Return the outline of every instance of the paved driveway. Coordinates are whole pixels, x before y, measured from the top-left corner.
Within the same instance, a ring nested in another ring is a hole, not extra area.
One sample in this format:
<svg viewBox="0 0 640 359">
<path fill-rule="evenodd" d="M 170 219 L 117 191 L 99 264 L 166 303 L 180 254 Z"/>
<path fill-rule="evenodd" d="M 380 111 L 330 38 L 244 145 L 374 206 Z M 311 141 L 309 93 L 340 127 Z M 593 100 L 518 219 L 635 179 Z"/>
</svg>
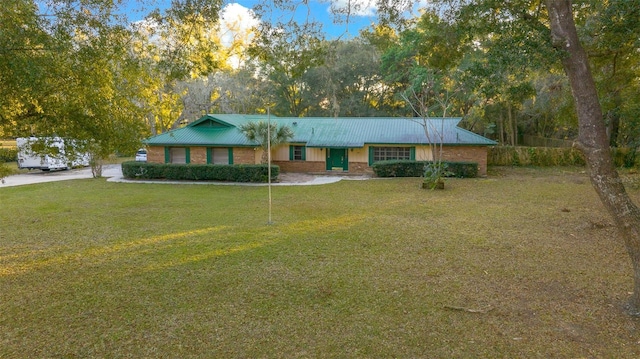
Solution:
<svg viewBox="0 0 640 359">
<path fill-rule="evenodd" d="M 25 173 L 9 176 L 4 179 L 4 183 L 0 183 L 0 187 L 5 187 L 16 186 L 40 183 L 57 181 L 77 179 L 92 178 L 91 169 L 88 167 L 78 169 L 55 171 L 48 171 L 33 170 Z M 103 166 L 103 177 L 117 178 L 122 176 L 121 167 L 118 163 L 117 165 L 107 165 Z"/>
</svg>

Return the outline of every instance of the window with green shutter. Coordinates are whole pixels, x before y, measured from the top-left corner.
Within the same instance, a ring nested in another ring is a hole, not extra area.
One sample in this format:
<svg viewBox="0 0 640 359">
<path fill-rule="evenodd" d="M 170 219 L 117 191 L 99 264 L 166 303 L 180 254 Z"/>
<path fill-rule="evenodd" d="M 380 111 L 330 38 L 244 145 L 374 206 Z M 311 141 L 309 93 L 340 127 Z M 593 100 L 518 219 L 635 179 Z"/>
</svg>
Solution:
<svg viewBox="0 0 640 359">
<path fill-rule="evenodd" d="M 305 161 L 306 159 L 306 146 L 296 145 L 290 145 L 289 150 L 289 160 L 292 161 Z"/>
</svg>

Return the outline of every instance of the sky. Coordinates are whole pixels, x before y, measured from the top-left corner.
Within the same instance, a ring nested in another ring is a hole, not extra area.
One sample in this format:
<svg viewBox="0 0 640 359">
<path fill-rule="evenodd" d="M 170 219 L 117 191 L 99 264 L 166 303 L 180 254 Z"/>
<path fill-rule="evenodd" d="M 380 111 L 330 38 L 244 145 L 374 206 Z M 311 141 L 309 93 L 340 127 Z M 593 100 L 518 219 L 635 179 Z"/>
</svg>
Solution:
<svg viewBox="0 0 640 359">
<path fill-rule="evenodd" d="M 273 22 L 287 22 L 293 17 L 297 21 L 302 23 L 308 20 L 322 23 L 323 30 L 329 39 L 350 38 L 358 36 L 360 30 L 376 22 L 376 15 L 375 0 L 309 0 L 306 5 L 300 4 L 295 12 L 274 10 L 266 13 L 264 17 Z M 151 9 L 158 8 L 162 10 L 170 6 L 171 0 L 146 0 L 143 5 L 137 0 L 123 0 L 129 19 L 134 20 L 142 19 Z M 247 18 L 247 23 L 253 23 L 250 19 L 250 9 L 263 3 L 272 4 L 270 0 L 226 0 L 223 9 L 223 13 L 232 18 Z M 335 16 L 331 14 L 330 10 L 332 6 L 336 9 L 345 9 L 348 3 L 356 3 L 360 5 L 358 10 L 352 10 L 348 23 L 337 21 Z M 303 0 L 292 0 L 294 4 Z"/>
<path fill-rule="evenodd" d="M 371 0 L 356 0 L 363 3 L 363 7 L 361 11 L 350 15 L 348 23 L 344 22 L 344 18 L 339 19 L 331 13 L 330 8 L 332 5 L 338 9 L 342 9 L 346 8 L 348 0 L 320 1 L 312 0 L 306 5 L 299 5 L 293 16 L 297 22 L 303 23 L 306 21 L 316 21 L 322 23 L 323 29 L 328 38 L 333 39 L 341 37 L 356 37 L 362 28 L 367 27 L 376 22 L 376 15 L 375 8 L 371 6 L 367 6 Z M 284 22 L 288 22 L 292 17 L 291 11 L 276 11 L 266 14 L 267 20 Z M 236 3 L 241 6 L 247 8 L 251 8 L 264 0 L 237 0 Z"/>
</svg>

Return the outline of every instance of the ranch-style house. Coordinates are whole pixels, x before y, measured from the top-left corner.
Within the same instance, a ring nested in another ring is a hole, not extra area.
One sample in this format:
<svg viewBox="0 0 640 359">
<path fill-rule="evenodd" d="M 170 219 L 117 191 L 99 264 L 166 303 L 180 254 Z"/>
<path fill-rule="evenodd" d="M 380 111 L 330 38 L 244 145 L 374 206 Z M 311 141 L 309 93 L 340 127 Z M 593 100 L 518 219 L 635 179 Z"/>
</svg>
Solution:
<svg viewBox="0 0 640 359">
<path fill-rule="evenodd" d="M 282 172 L 322 173 L 327 172 L 367 173 L 372 171 L 371 166 L 377 161 L 393 159 L 422 160 L 433 160 L 431 143 L 442 143 L 443 160 L 454 162 L 477 162 L 480 176 L 486 175 L 487 165 L 487 147 L 495 145 L 494 141 L 459 127 L 460 118 L 432 118 L 426 123 L 420 118 L 316 118 L 280 117 L 263 115 L 209 114 L 184 127 L 151 137 L 146 142 L 148 152 L 147 161 L 155 163 L 229 164 L 257 164 L 261 162 L 262 150 L 258 144 L 248 140 L 239 128 L 245 123 L 253 121 L 263 121 L 291 128 L 294 134 L 291 140 L 272 149 L 272 163 L 279 166 Z M 426 136 L 425 128 L 431 132 Z"/>
</svg>

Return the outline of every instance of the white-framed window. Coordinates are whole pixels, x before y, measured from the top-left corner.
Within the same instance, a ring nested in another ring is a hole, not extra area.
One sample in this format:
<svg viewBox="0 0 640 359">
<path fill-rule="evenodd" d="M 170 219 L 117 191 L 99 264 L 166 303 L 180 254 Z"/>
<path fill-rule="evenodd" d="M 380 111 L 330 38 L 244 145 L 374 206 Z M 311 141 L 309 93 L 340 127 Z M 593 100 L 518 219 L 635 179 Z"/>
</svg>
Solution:
<svg viewBox="0 0 640 359">
<path fill-rule="evenodd" d="M 381 161 L 386 160 L 411 160 L 411 147 L 373 147 L 373 162 Z"/>
</svg>

